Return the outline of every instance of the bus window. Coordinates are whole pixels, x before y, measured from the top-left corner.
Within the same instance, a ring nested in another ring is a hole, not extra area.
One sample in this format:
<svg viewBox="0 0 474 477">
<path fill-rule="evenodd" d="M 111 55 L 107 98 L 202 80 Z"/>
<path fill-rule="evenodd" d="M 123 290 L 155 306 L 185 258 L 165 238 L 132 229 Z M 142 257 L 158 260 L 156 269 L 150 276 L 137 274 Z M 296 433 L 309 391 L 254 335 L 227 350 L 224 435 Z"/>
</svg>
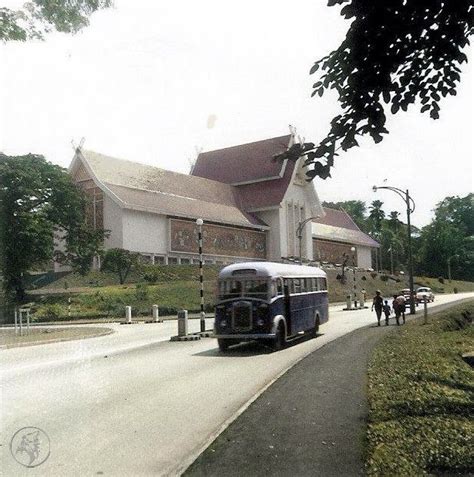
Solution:
<svg viewBox="0 0 474 477">
<path fill-rule="evenodd" d="M 327 290 L 326 278 L 318 278 L 318 288 L 320 291 L 324 291 Z"/>
<path fill-rule="evenodd" d="M 293 279 L 294 287 L 294 293 L 300 293 L 301 291 L 301 279 L 297 278 L 295 279 Z"/>
<path fill-rule="evenodd" d="M 278 295 L 283 295 L 283 286 L 282 281 L 279 277 L 277 280 L 277 291 Z"/>
<path fill-rule="evenodd" d="M 245 286 L 245 295 L 253 296 L 259 298 L 263 299 L 267 299 L 268 289 L 268 285 L 266 281 L 258 280 L 247 280 L 244 282 Z"/>
</svg>

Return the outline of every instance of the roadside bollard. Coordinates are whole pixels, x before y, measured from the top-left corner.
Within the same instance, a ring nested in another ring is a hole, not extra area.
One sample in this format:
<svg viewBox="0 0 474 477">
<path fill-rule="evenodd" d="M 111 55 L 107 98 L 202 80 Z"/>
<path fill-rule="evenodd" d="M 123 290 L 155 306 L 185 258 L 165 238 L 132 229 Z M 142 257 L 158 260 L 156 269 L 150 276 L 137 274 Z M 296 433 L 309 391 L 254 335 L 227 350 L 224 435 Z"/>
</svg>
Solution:
<svg viewBox="0 0 474 477">
<path fill-rule="evenodd" d="M 156 322 L 160 322 L 159 315 L 159 308 L 156 304 L 152 306 L 152 310 L 153 322 L 158 323 Z"/>
<path fill-rule="evenodd" d="M 131 306 L 126 306 L 125 308 L 125 312 L 126 322 L 129 324 L 133 323 L 132 322 L 132 315 Z"/>
<path fill-rule="evenodd" d="M 186 310 L 180 310 L 177 315 L 178 321 L 178 335 L 179 337 L 183 336 L 187 336 L 188 332 L 188 311 Z"/>
<path fill-rule="evenodd" d="M 424 302 L 424 324 L 427 324 L 428 322 L 428 314 L 427 299 L 425 295 L 423 302 Z"/>
<path fill-rule="evenodd" d="M 351 296 L 349 293 L 346 297 L 346 309 L 349 310 L 352 308 L 352 303 Z"/>
<path fill-rule="evenodd" d="M 14 317 L 15 335 L 19 334 L 18 333 L 18 313 L 17 308 L 15 308 L 14 313 Z"/>
</svg>

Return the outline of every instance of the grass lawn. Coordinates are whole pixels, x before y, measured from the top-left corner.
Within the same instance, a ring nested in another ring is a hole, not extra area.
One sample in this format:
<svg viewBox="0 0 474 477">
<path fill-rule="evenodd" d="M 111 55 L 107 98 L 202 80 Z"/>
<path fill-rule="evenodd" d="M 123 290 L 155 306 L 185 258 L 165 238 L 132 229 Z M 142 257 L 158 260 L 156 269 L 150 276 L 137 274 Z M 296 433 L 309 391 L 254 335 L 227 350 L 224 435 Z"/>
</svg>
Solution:
<svg viewBox="0 0 474 477">
<path fill-rule="evenodd" d="M 21 346 L 36 345 L 42 344 L 50 342 L 65 341 L 89 338 L 111 334 L 113 330 L 106 328 L 80 327 L 50 328 L 43 328 L 31 327 L 27 336 L 25 327 L 23 331 L 24 335 L 15 334 L 15 330 L 11 328 L 7 329 L 0 329 L 0 348 L 9 348 Z"/>
<path fill-rule="evenodd" d="M 411 322 L 385 338 L 374 351 L 369 368 L 368 396 L 369 400 L 369 424 L 367 438 L 367 472 L 371 476 L 466 475 L 474 471 L 474 370 L 462 360 L 461 355 L 474 349 L 474 331 L 471 323 L 462 317 L 462 312 L 467 310 L 474 315 L 474 300 L 433 316 L 429 324 L 423 325 L 421 320 Z"/>
</svg>

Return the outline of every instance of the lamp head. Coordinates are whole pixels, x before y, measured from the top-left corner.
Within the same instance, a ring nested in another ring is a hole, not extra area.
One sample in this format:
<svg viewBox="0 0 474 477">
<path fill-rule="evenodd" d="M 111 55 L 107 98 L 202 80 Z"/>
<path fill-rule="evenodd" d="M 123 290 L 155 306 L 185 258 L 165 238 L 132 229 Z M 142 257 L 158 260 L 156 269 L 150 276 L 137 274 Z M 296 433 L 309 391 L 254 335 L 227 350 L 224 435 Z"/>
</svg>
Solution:
<svg viewBox="0 0 474 477">
<path fill-rule="evenodd" d="M 196 220 L 196 224 L 199 226 L 202 226 L 204 222 L 203 219 L 199 218 Z"/>
<path fill-rule="evenodd" d="M 353 252 L 357 251 L 356 250 L 356 249 L 353 245 L 350 250 Z"/>
<path fill-rule="evenodd" d="M 373 192 L 376 192 L 378 188 L 378 187 L 374 185 L 372 188 Z"/>
</svg>

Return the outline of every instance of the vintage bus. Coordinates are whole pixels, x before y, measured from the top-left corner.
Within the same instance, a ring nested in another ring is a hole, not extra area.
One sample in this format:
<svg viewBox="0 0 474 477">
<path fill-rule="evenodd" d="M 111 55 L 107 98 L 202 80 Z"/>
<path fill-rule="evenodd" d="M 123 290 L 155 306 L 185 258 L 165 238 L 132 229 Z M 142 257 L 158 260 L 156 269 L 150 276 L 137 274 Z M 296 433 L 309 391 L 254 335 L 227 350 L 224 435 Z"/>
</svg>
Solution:
<svg viewBox="0 0 474 477">
<path fill-rule="evenodd" d="M 316 336 L 320 325 L 328 320 L 328 303 L 327 278 L 324 271 L 315 267 L 269 262 L 248 262 L 233 264 L 222 269 L 218 278 L 218 296 L 215 315 L 214 333 L 221 351 L 226 351 L 228 347 L 243 341 L 256 340 L 264 340 L 271 343 L 276 350 L 283 348 L 286 342 L 305 334 Z"/>
</svg>

